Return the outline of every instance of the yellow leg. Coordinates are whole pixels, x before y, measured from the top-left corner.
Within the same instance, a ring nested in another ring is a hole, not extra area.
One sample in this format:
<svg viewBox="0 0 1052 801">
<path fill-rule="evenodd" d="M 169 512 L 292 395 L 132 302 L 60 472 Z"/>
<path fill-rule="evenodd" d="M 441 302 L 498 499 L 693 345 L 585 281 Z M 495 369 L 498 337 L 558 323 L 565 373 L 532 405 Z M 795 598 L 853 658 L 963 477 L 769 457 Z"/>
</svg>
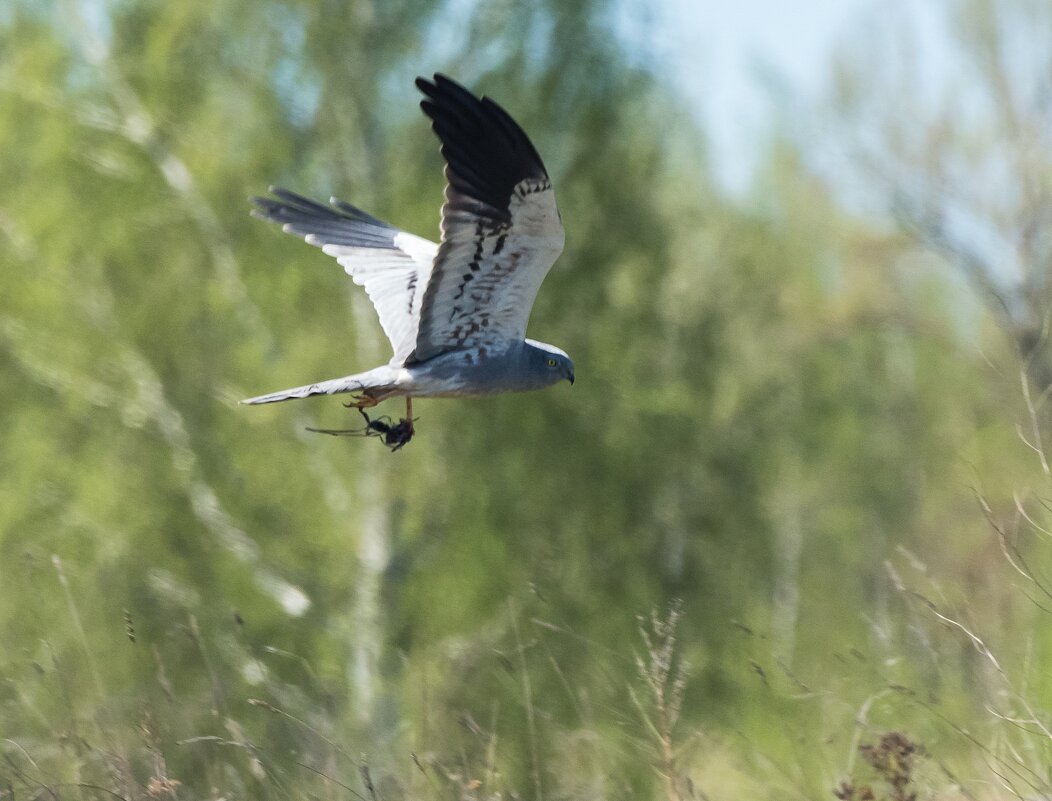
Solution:
<svg viewBox="0 0 1052 801">
<path fill-rule="evenodd" d="M 362 409 L 375 407 L 379 402 L 376 398 L 363 394 L 352 395 L 352 402 L 345 405 L 349 408 L 353 408 Z"/>
</svg>

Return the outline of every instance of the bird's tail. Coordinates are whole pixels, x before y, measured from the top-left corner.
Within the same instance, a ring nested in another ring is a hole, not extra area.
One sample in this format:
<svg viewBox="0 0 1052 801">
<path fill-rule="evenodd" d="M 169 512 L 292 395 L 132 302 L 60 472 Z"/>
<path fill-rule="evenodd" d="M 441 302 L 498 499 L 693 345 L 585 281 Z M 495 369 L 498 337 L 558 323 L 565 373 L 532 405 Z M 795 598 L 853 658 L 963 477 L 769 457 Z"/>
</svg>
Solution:
<svg viewBox="0 0 1052 801">
<path fill-rule="evenodd" d="M 398 393 L 394 380 L 393 370 L 389 367 L 383 366 L 366 372 L 279 391 L 243 400 L 240 403 L 253 405 L 270 403 L 322 394 L 328 395 L 349 392 L 361 394 L 377 402 Z"/>
</svg>

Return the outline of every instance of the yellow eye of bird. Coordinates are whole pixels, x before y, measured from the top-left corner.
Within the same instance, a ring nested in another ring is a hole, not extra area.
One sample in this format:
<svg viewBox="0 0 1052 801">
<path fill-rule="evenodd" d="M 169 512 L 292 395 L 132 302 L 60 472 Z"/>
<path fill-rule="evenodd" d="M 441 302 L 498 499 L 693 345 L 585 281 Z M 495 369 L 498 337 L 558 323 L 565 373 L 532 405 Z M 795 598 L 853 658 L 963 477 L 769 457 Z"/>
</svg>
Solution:
<svg viewBox="0 0 1052 801">
<path fill-rule="evenodd" d="M 554 358 L 549 358 L 547 361 L 548 366 L 553 367 L 557 366 L 557 362 Z"/>
</svg>

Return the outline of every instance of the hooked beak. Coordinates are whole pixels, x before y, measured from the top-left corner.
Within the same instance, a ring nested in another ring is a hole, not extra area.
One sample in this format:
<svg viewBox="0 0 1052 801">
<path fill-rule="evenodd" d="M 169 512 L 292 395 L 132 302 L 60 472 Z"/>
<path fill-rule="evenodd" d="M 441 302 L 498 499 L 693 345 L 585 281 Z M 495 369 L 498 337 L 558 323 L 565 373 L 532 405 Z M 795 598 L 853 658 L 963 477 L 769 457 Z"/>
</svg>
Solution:
<svg viewBox="0 0 1052 801">
<path fill-rule="evenodd" d="M 568 375 L 568 380 L 572 387 L 572 384 L 573 386 L 575 380 L 575 376 L 573 371 L 570 371 Z"/>
</svg>

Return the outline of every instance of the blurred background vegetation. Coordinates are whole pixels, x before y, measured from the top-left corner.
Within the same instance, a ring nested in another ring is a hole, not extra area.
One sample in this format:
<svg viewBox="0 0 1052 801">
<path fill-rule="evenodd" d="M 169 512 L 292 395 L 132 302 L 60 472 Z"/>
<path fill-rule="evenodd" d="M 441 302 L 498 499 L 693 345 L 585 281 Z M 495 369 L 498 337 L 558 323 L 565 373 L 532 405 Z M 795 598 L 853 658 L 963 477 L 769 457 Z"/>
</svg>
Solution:
<svg viewBox="0 0 1052 801">
<path fill-rule="evenodd" d="M 625 26 L 624 4 L 602 0 L 473 3 L 414 0 L 9 0 L 0 11 L 0 395 L 6 421 L 0 461 L 0 799 L 167 799 L 683 799 L 1042 798 L 1052 795 L 1052 599 L 1048 461 L 1052 236 L 1052 5 L 1044 0 L 940 0 L 941 76 L 924 75 L 925 31 L 900 18 L 862 27 L 829 57 L 827 90 L 818 98 L 772 97 L 771 125 L 748 188 L 731 193 L 715 178 L 705 125 L 642 45 L 648 31 Z M 346 427 L 349 414 L 332 398 L 246 410 L 238 398 L 370 367 L 389 355 L 367 299 L 323 256 L 247 216 L 247 198 L 274 182 L 315 197 L 340 196 L 415 233 L 434 237 L 442 186 L 438 146 L 417 107 L 412 78 L 439 70 L 500 101 L 529 131 L 553 176 L 568 234 L 566 252 L 540 293 L 530 332 L 571 352 L 579 381 L 541 394 L 419 404 L 418 438 L 394 456 L 374 443 L 307 434 L 306 425 Z"/>
</svg>

